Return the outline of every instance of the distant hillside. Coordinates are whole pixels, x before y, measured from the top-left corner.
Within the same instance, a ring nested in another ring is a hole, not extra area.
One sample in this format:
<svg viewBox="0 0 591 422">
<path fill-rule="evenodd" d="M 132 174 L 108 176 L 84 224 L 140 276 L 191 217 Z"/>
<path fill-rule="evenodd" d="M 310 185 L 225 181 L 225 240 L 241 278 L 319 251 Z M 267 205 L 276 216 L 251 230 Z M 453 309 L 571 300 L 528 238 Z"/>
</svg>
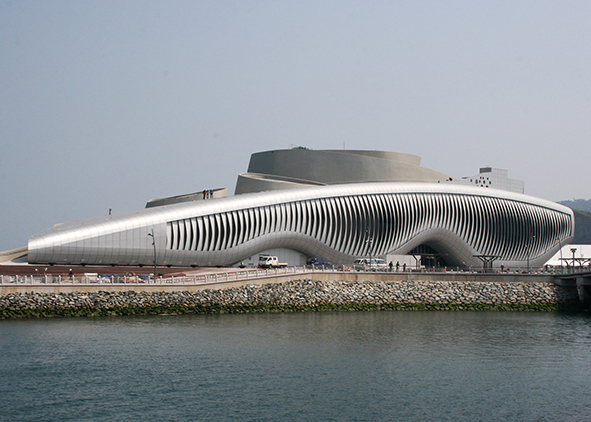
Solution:
<svg viewBox="0 0 591 422">
<path fill-rule="evenodd" d="M 575 219 L 575 236 L 572 244 L 591 244 L 591 213 L 586 211 L 581 211 L 574 209 Z"/>
<path fill-rule="evenodd" d="M 558 202 L 558 203 L 566 206 L 574 210 L 579 210 L 584 211 L 591 212 L 591 199 L 589 200 L 579 199 L 578 199 L 571 200 L 567 200 Z"/>
<path fill-rule="evenodd" d="M 572 243 L 575 244 L 591 244 L 591 200 L 577 199 L 572 200 L 568 200 L 557 202 L 574 210 L 575 217 L 575 237 Z"/>
</svg>

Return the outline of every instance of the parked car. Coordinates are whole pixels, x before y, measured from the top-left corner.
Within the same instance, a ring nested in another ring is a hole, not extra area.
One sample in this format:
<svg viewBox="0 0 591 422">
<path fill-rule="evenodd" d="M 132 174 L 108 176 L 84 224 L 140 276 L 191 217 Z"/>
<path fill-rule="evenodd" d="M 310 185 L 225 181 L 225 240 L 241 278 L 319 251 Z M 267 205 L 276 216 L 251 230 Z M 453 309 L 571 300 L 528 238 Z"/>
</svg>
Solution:
<svg viewBox="0 0 591 422">
<path fill-rule="evenodd" d="M 330 262 L 326 261 L 321 258 L 310 258 L 309 260 L 308 258 L 306 265 L 309 267 L 333 266 L 334 264 Z"/>
<path fill-rule="evenodd" d="M 374 259 L 361 258 L 354 261 L 353 266 L 355 270 L 368 271 L 384 271 L 388 270 L 388 265 L 385 260 L 378 258 Z"/>
</svg>

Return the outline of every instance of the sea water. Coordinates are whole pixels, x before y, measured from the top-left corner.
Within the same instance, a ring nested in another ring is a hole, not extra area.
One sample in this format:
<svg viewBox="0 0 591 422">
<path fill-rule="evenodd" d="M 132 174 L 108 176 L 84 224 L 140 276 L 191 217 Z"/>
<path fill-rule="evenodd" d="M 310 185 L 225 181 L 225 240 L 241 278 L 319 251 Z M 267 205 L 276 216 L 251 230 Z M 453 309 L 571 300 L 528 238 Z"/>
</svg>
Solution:
<svg viewBox="0 0 591 422">
<path fill-rule="evenodd" d="M 0 420 L 11 421 L 566 421 L 591 421 L 591 317 L 584 314 L 509 312 L 377 311 L 273 314 L 160 316 L 0 321 Z"/>
</svg>

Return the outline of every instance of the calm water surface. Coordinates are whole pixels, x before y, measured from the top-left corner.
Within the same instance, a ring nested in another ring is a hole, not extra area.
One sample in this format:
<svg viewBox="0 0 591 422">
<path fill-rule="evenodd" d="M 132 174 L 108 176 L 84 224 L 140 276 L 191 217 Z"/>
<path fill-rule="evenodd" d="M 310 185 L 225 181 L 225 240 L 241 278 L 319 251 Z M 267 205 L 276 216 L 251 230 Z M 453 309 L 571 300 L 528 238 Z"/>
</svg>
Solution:
<svg viewBox="0 0 591 422">
<path fill-rule="evenodd" d="M 591 421 L 591 316 L 545 313 L 489 312 L 351 312 L 245 315 L 125 317 L 106 318 L 0 321 L 0 420 L 13 421 L 463 421 Z"/>
</svg>

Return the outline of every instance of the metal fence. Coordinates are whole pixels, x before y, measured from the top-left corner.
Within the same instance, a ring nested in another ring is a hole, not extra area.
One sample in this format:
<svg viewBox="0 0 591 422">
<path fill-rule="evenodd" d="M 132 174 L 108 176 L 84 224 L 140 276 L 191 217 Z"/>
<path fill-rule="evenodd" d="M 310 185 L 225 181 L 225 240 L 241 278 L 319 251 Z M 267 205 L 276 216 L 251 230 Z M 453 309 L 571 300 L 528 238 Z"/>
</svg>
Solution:
<svg viewBox="0 0 591 422">
<path fill-rule="evenodd" d="M 0 275 L 0 285 L 9 284 L 26 285 L 76 284 L 81 285 L 116 284 L 209 284 L 238 281 L 284 275 L 302 274 L 312 272 L 337 272 L 336 267 L 287 267 L 263 269 L 242 269 L 233 271 L 195 275 L 162 276 L 154 277 L 147 275 L 120 275 L 89 273 L 81 275 Z"/>
</svg>

